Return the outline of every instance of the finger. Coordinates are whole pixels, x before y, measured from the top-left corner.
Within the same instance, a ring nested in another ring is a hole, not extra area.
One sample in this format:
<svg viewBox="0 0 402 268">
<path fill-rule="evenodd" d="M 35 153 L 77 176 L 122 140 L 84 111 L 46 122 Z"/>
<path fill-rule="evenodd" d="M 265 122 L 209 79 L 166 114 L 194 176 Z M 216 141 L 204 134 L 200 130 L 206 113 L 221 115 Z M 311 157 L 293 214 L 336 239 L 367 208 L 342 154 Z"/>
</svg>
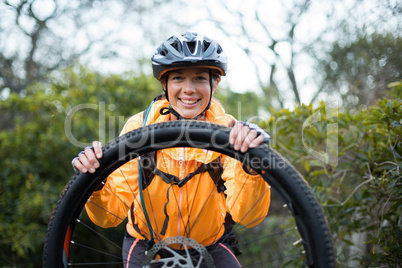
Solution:
<svg viewBox="0 0 402 268">
<path fill-rule="evenodd" d="M 236 150 L 240 150 L 243 143 L 249 131 L 249 128 L 245 126 L 241 125 L 240 130 L 239 129 L 236 139 L 235 137 L 234 145 L 234 149 Z"/>
<path fill-rule="evenodd" d="M 79 159 L 81 163 L 84 167 L 87 170 L 91 173 L 94 173 L 95 171 L 95 167 L 90 162 L 88 158 L 87 157 L 87 149 L 86 149 L 84 154 L 81 154 L 79 157 Z"/>
<path fill-rule="evenodd" d="M 246 135 L 245 139 L 244 139 L 242 144 L 241 145 L 241 152 L 246 152 L 249 148 L 250 144 L 255 140 L 258 134 L 256 130 L 249 130 L 247 134 Z"/>
<path fill-rule="evenodd" d="M 76 168 L 83 173 L 86 173 L 88 170 L 87 169 L 78 158 L 73 162 L 75 163 L 73 163 Z"/>
<path fill-rule="evenodd" d="M 102 147 L 102 143 L 98 141 L 94 141 L 92 144 L 92 145 L 94 149 L 95 154 L 98 159 L 102 158 L 103 154 Z"/>
<path fill-rule="evenodd" d="M 91 147 L 87 147 L 85 150 L 85 155 L 88 160 L 90 167 L 88 167 L 90 172 L 92 173 L 96 170 L 93 170 L 93 172 L 91 172 L 93 167 L 93 169 L 95 169 L 99 167 L 99 163 L 94 151 Z"/>
<path fill-rule="evenodd" d="M 264 141 L 264 136 L 262 135 L 260 135 L 255 138 L 253 140 L 250 144 L 249 146 L 250 148 L 254 148 L 256 147 Z"/>
<path fill-rule="evenodd" d="M 241 122 L 237 121 L 234 125 L 231 131 L 230 130 L 229 141 L 230 144 L 234 144 L 234 143 L 237 138 L 239 132 L 243 126 Z"/>
<path fill-rule="evenodd" d="M 237 121 L 233 118 L 231 117 L 229 120 L 228 125 L 229 127 L 233 127 L 236 123 Z"/>
</svg>

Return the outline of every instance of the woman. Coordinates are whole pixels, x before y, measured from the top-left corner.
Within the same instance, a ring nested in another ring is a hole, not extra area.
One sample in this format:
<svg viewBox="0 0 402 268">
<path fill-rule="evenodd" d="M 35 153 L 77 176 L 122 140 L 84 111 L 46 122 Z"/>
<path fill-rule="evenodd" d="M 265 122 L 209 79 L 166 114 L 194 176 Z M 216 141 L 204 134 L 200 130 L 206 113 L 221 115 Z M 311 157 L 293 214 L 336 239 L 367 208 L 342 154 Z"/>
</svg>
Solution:
<svg viewBox="0 0 402 268">
<path fill-rule="evenodd" d="M 145 174 L 146 167 L 139 168 L 139 162 L 137 158 L 122 166 L 108 177 L 105 183 L 94 192 L 86 206 L 87 213 L 94 223 L 103 227 L 115 227 L 128 216 L 129 220 L 123 246 L 123 259 L 125 267 L 138 267 L 142 265 L 146 251 L 150 248 L 151 242 L 156 242 L 168 237 L 182 236 L 189 237 L 206 247 L 213 258 L 216 267 L 241 267 L 224 237 L 225 230 L 223 226 L 226 216 L 229 212 L 233 220 L 247 227 L 252 227 L 260 223 L 267 215 L 270 199 L 270 189 L 264 180 L 254 171 L 234 159 L 216 152 L 193 148 L 171 148 L 158 151 L 149 158 L 156 160 L 151 169 L 151 174 Z M 201 120 L 232 127 L 229 139 L 234 148 L 243 152 L 258 145 L 269 137 L 262 129 L 240 122 L 225 113 L 221 105 L 213 97 L 222 76 L 226 75 L 227 59 L 220 45 L 215 41 L 201 35 L 187 32 L 183 35 L 174 35 L 159 46 L 152 58 L 154 76 L 162 83 L 164 94 L 153 103 L 148 110 L 131 117 L 122 130 L 123 134 L 145 125 L 175 120 Z M 102 145 L 98 142 L 93 142 L 93 148 L 87 148 L 73 160 L 73 166 L 80 171 L 93 173 L 99 166 L 98 159 L 102 157 Z M 139 172 L 145 181 L 142 201 L 139 195 Z M 184 185 L 179 186 L 177 182 L 189 177 Z M 212 163 L 221 167 L 212 172 Z M 218 180 L 222 181 L 223 187 L 217 188 Z M 200 172 L 200 166 L 206 167 Z"/>
</svg>

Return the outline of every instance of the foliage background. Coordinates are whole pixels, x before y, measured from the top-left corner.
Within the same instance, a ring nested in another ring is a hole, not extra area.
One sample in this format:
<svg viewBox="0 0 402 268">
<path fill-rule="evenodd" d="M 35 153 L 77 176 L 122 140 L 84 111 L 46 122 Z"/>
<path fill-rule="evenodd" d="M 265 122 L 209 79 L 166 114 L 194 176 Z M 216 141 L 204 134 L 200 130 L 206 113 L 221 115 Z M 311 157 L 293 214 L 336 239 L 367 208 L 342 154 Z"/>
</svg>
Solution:
<svg viewBox="0 0 402 268">
<path fill-rule="evenodd" d="M 401 248 L 402 239 L 401 218 L 402 213 L 401 198 L 402 189 L 401 185 L 402 149 L 401 145 L 402 123 L 402 83 L 398 82 L 390 85 L 393 89 L 389 93 L 389 97 L 379 100 L 377 104 L 366 109 L 343 112 L 339 112 L 336 116 L 327 113 L 325 102 L 315 108 L 311 105 L 303 105 L 298 107 L 293 111 L 283 110 L 275 113 L 266 126 L 275 132 L 274 146 L 293 163 L 308 181 L 323 207 L 330 224 L 333 233 L 337 254 L 337 260 L 340 267 L 399 267 L 402 259 Z M 327 165 L 313 157 L 307 151 L 305 146 L 312 147 L 317 151 L 328 152 L 327 141 L 335 136 L 338 140 L 337 147 L 332 149 L 338 149 L 338 162 L 336 166 Z M 307 127 L 304 131 L 304 142 L 300 134 L 308 117 L 318 112 L 322 114 L 322 120 Z M 334 123 L 338 125 L 338 129 L 336 133 L 331 133 L 327 126 Z"/>
</svg>

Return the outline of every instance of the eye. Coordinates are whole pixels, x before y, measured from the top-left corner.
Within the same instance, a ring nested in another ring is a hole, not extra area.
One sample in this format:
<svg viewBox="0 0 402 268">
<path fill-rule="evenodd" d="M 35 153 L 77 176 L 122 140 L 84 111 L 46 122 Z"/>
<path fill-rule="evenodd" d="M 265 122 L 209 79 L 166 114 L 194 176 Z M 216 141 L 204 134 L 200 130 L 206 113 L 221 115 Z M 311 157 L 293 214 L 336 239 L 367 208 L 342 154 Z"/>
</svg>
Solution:
<svg viewBox="0 0 402 268">
<path fill-rule="evenodd" d="M 183 77 L 179 75 L 174 75 L 170 78 L 173 80 L 174 80 L 178 81 L 183 79 Z"/>
<path fill-rule="evenodd" d="M 196 80 L 203 81 L 209 80 L 208 79 L 206 75 L 200 75 L 196 77 Z"/>
</svg>

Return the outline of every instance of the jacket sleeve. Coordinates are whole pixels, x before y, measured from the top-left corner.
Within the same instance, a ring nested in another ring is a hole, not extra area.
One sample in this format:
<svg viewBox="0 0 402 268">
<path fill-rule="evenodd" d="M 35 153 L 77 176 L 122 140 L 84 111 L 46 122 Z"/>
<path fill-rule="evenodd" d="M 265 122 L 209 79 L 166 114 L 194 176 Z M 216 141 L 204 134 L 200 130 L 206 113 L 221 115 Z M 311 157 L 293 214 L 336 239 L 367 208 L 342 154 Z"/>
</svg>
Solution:
<svg viewBox="0 0 402 268">
<path fill-rule="evenodd" d="M 105 184 L 102 189 L 93 193 L 87 202 L 85 207 L 89 218 L 96 224 L 102 227 L 114 227 L 120 224 L 126 217 L 128 211 L 133 203 L 138 192 L 138 159 L 135 158 L 120 167 L 108 176 Z M 121 133 L 122 135 L 141 126 L 142 120 L 142 114 L 137 114 L 128 120 Z"/>
<path fill-rule="evenodd" d="M 226 196 L 226 202 L 227 210 L 232 216 L 233 220 L 249 228 L 256 226 L 267 216 L 270 203 L 270 187 L 260 175 L 250 175 L 243 170 L 242 163 L 228 156 L 222 156 L 222 162 L 224 169 L 222 176 L 222 178 L 225 182 L 226 190 L 225 192 Z"/>
</svg>

